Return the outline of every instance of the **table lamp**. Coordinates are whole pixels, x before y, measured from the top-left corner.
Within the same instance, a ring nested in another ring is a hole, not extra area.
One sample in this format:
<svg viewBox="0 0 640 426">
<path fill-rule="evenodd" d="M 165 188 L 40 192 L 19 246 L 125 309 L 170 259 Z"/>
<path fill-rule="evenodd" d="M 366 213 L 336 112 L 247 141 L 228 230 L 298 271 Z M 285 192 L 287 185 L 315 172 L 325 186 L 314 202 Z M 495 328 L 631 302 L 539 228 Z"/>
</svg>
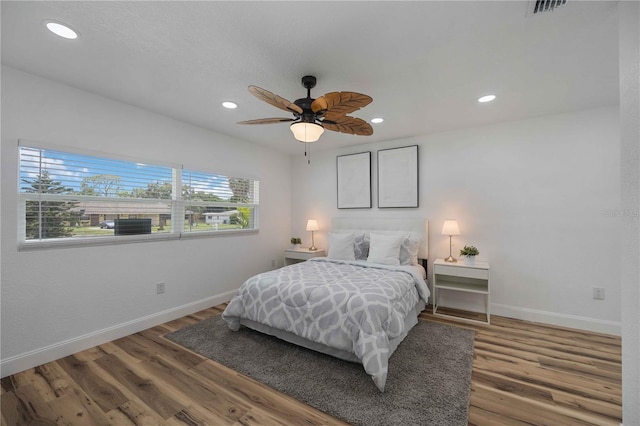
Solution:
<svg viewBox="0 0 640 426">
<path fill-rule="evenodd" d="M 319 250 L 315 247 L 314 240 L 314 231 L 318 231 L 319 229 L 318 225 L 317 220 L 313 219 L 309 219 L 307 222 L 306 229 L 307 231 L 311 231 L 312 235 L 312 244 L 310 248 L 309 247 L 309 251 L 314 251 Z"/>
<path fill-rule="evenodd" d="M 448 258 L 444 259 L 447 262 L 457 262 L 457 260 L 452 257 L 451 249 L 452 251 L 452 244 L 451 237 L 454 235 L 460 235 L 459 227 L 456 220 L 445 220 L 442 228 L 441 235 L 448 235 L 450 240 L 450 253 Z"/>
</svg>

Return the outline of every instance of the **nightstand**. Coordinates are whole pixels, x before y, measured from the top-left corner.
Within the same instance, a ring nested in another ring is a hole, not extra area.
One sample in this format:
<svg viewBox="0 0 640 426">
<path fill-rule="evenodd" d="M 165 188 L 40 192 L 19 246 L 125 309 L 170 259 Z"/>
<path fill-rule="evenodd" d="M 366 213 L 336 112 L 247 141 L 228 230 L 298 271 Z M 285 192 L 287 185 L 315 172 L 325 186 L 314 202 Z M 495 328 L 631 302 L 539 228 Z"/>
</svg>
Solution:
<svg viewBox="0 0 640 426">
<path fill-rule="evenodd" d="M 463 262 L 445 262 L 444 259 L 438 259 L 434 261 L 433 270 L 433 314 L 463 320 L 490 324 L 490 287 L 489 270 L 490 268 L 488 263 L 475 261 L 473 265 L 468 265 Z M 486 321 L 483 321 L 440 313 L 438 313 L 438 293 L 442 290 L 471 293 L 480 295 L 485 298 L 486 308 Z"/>
<path fill-rule="evenodd" d="M 284 254 L 284 265 L 286 266 L 301 262 L 316 257 L 322 257 L 326 256 L 325 250 L 319 249 L 311 252 L 308 248 L 301 248 L 295 249 L 285 249 Z"/>
</svg>

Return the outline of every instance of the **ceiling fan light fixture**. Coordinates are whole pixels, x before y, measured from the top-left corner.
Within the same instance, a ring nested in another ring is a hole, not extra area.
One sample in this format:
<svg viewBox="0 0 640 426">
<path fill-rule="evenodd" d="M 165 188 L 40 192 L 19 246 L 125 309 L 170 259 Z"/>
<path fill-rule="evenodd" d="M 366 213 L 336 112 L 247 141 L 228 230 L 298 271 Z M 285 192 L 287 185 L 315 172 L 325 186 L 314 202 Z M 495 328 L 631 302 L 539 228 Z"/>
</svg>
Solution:
<svg viewBox="0 0 640 426">
<path fill-rule="evenodd" d="M 297 122 L 290 125 L 290 128 L 296 140 L 307 143 L 316 142 L 320 137 L 324 131 L 324 128 L 320 125 L 315 123 L 301 122 Z"/>
<path fill-rule="evenodd" d="M 371 119 L 371 123 L 378 124 L 383 122 L 384 120 L 383 118 L 379 117 Z"/>
<path fill-rule="evenodd" d="M 233 109 L 237 108 L 238 105 L 234 102 L 230 101 L 225 101 L 221 103 L 224 108 L 230 109 Z"/>
</svg>

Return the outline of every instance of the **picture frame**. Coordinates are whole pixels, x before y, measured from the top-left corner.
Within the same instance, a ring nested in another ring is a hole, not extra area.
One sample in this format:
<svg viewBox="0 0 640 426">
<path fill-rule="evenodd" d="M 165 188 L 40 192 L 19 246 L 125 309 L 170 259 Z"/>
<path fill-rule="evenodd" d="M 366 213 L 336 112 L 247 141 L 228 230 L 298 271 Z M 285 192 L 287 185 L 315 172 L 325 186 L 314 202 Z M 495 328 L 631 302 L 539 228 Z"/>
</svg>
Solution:
<svg viewBox="0 0 640 426">
<path fill-rule="evenodd" d="M 337 181 L 337 209 L 372 208 L 371 176 L 371 151 L 359 153 L 337 156 L 336 159 Z"/>
<path fill-rule="evenodd" d="M 387 149 L 377 151 L 378 183 L 378 208 L 415 208 L 419 207 L 418 184 L 418 145 Z"/>
</svg>

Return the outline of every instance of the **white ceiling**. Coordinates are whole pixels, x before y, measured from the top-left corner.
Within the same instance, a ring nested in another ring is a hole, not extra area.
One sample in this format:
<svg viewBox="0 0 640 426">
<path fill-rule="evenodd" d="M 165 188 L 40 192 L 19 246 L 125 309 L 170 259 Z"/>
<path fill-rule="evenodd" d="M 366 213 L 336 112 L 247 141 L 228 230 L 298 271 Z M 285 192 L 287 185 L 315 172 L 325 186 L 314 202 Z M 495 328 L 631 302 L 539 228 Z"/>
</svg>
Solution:
<svg viewBox="0 0 640 426">
<path fill-rule="evenodd" d="M 373 103 L 352 115 L 367 120 L 381 115 L 386 121 L 374 126 L 373 136 L 351 136 L 327 131 L 314 146 L 315 150 L 408 137 L 452 129 L 608 105 L 618 104 L 618 51 L 617 2 L 571 1 L 549 13 L 532 14 L 534 1 L 322 2 L 91 2 L 2 2 L 2 64 L 229 135 L 294 154 L 300 154 L 303 146 L 294 140 L 287 123 L 258 126 L 238 126 L 237 121 L 268 117 L 290 117 L 284 112 L 254 98 L 246 89 L 252 83 L 292 101 L 307 96 L 299 78 L 310 73 L 319 79 L 313 97 L 332 91 L 354 91 L 371 95 Z M 53 35 L 42 24 L 47 18 L 67 23 L 80 32 L 80 38 L 71 42 Z M 494 92 L 498 100 L 488 104 L 478 104 L 477 97 Z M 239 103 L 237 110 L 227 110 L 220 106 L 227 99 Z"/>
</svg>

